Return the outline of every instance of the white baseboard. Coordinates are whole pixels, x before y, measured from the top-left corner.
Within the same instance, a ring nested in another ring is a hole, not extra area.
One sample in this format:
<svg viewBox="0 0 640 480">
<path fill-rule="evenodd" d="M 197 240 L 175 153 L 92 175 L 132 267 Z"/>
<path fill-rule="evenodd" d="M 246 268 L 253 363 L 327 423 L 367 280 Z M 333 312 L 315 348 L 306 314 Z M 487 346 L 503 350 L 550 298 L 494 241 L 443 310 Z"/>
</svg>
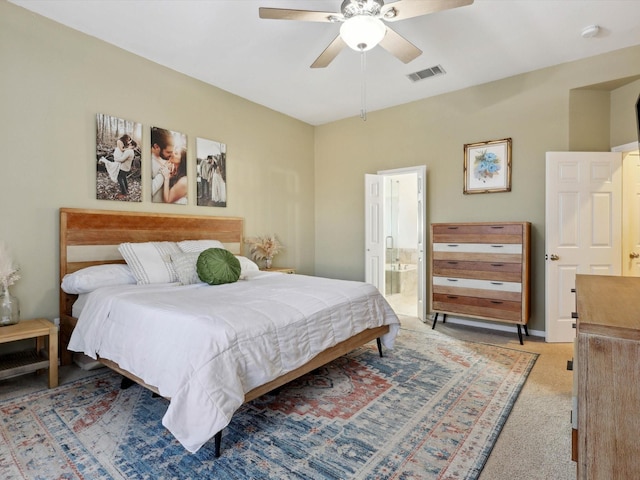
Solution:
<svg viewBox="0 0 640 480">
<path fill-rule="evenodd" d="M 482 320 L 474 320 L 457 317 L 447 314 L 446 323 L 457 324 L 474 327 L 483 328 L 491 330 L 507 332 L 513 332 L 517 331 L 516 324 L 502 324 L 484 321 Z M 537 337 L 545 338 L 545 332 L 543 331 L 533 330 L 528 328 L 529 335 Z M 435 315 L 433 313 L 429 315 L 429 320 L 432 324 Z M 439 314 L 437 322 L 442 323 L 442 314 Z"/>
</svg>

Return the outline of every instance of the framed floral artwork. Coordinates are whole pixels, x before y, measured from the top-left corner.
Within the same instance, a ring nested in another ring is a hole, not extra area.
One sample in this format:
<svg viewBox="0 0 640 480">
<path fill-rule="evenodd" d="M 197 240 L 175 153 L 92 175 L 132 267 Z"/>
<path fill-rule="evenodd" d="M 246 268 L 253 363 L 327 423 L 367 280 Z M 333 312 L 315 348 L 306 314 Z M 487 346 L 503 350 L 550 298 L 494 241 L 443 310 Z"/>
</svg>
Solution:
<svg viewBox="0 0 640 480">
<path fill-rule="evenodd" d="M 464 144 L 464 194 L 503 192 L 511 191 L 511 160 L 512 138 L 468 144 Z"/>
</svg>

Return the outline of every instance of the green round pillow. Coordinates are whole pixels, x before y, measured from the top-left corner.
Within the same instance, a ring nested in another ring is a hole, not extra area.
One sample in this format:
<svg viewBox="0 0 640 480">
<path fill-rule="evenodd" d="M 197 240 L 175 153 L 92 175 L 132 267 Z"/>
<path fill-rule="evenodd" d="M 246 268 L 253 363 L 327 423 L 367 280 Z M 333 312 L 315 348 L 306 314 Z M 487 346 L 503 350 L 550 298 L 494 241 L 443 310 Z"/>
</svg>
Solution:
<svg viewBox="0 0 640 480">
<path fill-rule="evenodd" d="M 209 248 L 200 253 L 197 260 L 196 267 L 198 277 L 203 281 L 211 285 L 217 285 L 236 282 L 239 278 L 241 271 L 240 261 L 232 253 L 225 249 L 219 248 Z"/>
</svg>

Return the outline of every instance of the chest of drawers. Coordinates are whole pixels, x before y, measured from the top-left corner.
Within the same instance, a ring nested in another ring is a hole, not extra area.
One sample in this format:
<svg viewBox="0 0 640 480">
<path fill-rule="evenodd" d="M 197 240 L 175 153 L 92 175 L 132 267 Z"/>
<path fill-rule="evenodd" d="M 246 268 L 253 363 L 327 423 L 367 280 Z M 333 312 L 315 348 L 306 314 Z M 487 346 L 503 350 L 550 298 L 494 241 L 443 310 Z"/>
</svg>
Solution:
<svg viewBox="0 0 640 480">
<path fill-rule="evenodd" d="M 574 450 L 577 454 L 577 476 L 578 480 L 623 479 L 640 479 L 640 457 L 638 453 L 638 433 L 640 429 L 640 416 L 637 411 L 640 401 L 640 321 L 638 313 L 640 309 L 640 278 L 634 277 L 588 275 L 576 275 L 577 323 L 577 355 L 574 361 L 574 379 L 577 396 L 577 413 L 574 406 L 573 416 L 577 414 L 577 430 L 572 438 Z"/>
<path fill-rule="evenodd" d="M 456 315 L 516 324 L 521 344 L 522 340 L 521 326 L 526 327 L 529 318 L 530 280 L 530 222 L 500 222 L 496 223 L 443 223 L 431 225 L 431 311 L 435 313 L 434 328 L 439 313 Z"/>
</svg>

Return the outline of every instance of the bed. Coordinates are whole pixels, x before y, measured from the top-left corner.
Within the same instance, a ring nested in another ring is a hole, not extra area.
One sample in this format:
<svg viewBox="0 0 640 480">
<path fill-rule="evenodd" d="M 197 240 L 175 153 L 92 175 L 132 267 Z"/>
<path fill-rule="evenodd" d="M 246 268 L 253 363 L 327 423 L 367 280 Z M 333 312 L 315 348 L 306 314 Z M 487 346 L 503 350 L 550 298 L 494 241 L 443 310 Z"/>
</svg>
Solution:
<svg viewBox="0 0 640 480">
<path fill-rule="evenodd" d="M 364 283 L 255 271 L 251 269 L 238 282 L 216 286 L 199 283 L 188 285 L 175 284 L 121 285 L 106 286 L 81 296 L 60 290 L 60 324 L 61 364 L 70 364 L 72 359 L 69 346 L 94 358 L 129 379 L 170 400 L 163 423 L 188 451 L 194 452 L 213 437 L 215 442 L 215 455 L 219 455 L 223 428 L 228 424 L 233 413 L 240 405 L 275 389 L 375 339 L 382 356 L 382 344 L 391 348 L 399 327 L 397 316 L 373 286 Z M 219 241 L 226 250 L 243 258 L 243 218 L 76 209 L 62 208 L 60 212 L 60 281 L 96 265 L 126 265 L 118 246 L 124 243 Z M 85 304 L 78 316 L 79 296 Z"/>
</svg>

